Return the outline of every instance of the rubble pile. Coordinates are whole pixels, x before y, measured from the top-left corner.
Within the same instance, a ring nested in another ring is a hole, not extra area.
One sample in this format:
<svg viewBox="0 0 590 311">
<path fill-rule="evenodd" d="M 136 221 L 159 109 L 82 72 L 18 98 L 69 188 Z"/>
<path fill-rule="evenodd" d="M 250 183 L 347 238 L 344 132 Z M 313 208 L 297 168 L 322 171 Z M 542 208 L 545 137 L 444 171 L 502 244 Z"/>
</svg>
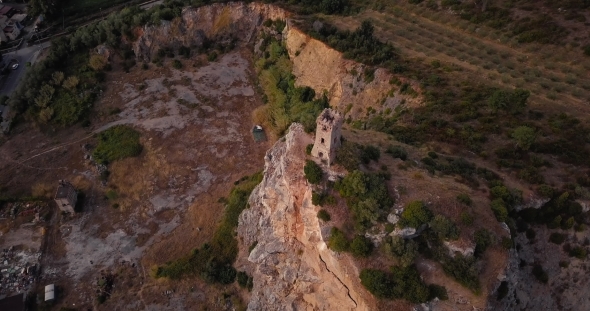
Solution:
<svg viewBox="0 0 590 311">
<path fill-rule="evenodd" d="M 42 201 L 34 201 L 32 202 L 15 202 L 7 203 L 5 207 L 0 210 L 0 219 L 15 219 L 18 217 L 22 217 L 32 215 L 36 216 L 35 217 L 34 223 L 46 217 L 49 211 L 48 204 Z"/>
<path fill-rule="evenodd" d="M 37 267 L 37 263 L 32 263 L 29 261 L 33 260 L 37 261 L 40 256 L 40 254 L 27 255 L 22 252 L 16 251 L 14 247 L 7 248 L 0 251 L 0 296 L 10 296 L 21 293 L 28 292 L 34 283 Z"/>
</svg>

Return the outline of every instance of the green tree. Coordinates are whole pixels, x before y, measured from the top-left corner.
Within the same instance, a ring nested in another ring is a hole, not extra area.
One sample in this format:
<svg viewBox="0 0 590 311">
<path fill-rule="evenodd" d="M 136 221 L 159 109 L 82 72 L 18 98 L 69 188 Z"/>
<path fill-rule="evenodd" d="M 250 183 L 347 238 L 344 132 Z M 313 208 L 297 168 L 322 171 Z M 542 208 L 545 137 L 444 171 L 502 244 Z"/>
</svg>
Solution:
<svg viewBox="0 0 590 311">
<path fill-rule="evenodd" d="M 459 237 L 459 229 L 451 220 L 444 216 L 440 215 L 436 215 L 429 223 L 430 227 L 437 235 L 440 239 L 447 240 L 457 240 Z"/>
<path fill-rule="evenodd" d="M 521 148 L 523 150 L 528 150 L 535 141 L 536 139 L 536 134 L 535 130 L 527 126 L 519 126 L 514 130 L 512 134 L 512 138 L 516 140 L 517 144 L 517 146 Z"/>
<path fill-rule="evenodd" d="M 370 239 L 366 238 L 367 237 L 360 235 L 356 235 L 353 239 L 350 245 L 350 250 L 352 254 L 356 257 L 368 257 L 371 253 L 373 249 L 373 245 Z"/>
<path fill-rule="evenodd" d="M 401 215 L 400 223 L 401 225 L 416 228 L 425 223 L 428 223 L 432 218 L 432 212 L 424 205 L 422 201 L 413 201 L 408 204 L 404 210 Z"/>
<path fill-rule="evenodd" d="M 393 294 L 391 290 L 394 284 L 394 282 L 390 276 L 385 272 L 380 270 L 372 269 L 363 269 L 359 276 L 362 285 L 377 298 L 392 298 Z"/>
<path fill-rule="evenodd" d="M 337 227 L 333 227 L 331 230 L 331 234 L 328 243 L 328 247 L 333 250 L 337 252 L 349 251 L 349 242 L 343 232 L 338 229 Z"/>
<path fill-rule="evenodd" d="M 321 181 L 323 176 L 323 172 L 321 168 L 318 164 L 311 160 L 307 160 L 304 169 L 305 176 L 310 183 L 313 184 L 319 184 Z"/>
<path fill-rule="evenodd" d="M 505 222 L 508 218 L 508 211 L 503 200 L 499 198 L 491 201 L 491 208 L 496 218 L 499 222 Z"/>
</svg>

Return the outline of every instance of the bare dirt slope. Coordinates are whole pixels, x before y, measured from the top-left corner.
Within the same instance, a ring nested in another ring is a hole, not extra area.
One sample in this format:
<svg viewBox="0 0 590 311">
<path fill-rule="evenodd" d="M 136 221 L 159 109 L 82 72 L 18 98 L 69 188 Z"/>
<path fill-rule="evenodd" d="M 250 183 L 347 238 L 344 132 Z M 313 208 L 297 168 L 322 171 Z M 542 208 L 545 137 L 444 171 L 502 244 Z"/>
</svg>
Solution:
<svg viewBox="0 0 590 311">
<path fill-rule="evenodd" d="M 255 143 L 251 135 L 250 113 L 260 102 L 251 80 L 250 55 L 246 52 L 235 51 L 220 57 L 218 61 L 209 63 L 199 57 L 183 60 L 183 70 L 169 69 L 171 61 L 165 61 L 164 66 L 141 70 L 138 65 L 128 75 L 116 69 L 109 75 L 105 94 L 97 105 L 92 129 L 77 129 L 67 132 L 58 131 L 54 139 L 36 129 L 21 128 L 0 150 L 6 159 L 1 165 L 1 183 L 23 192 L 36 183 L 51 185 L 63 178 L 73 182 L 86 193 L 84 210 L 73 218 L 60 216 L 52 230 L 48 230 L 48 251 L 43 260 L 44 268 L 40 284 L 54 283 L 62 288 L 64 305 L 90 307 L 95 304 L 94 283 L 102 269 L 116 274 L 114 295 L 99 309 L 109 310 L 122 309 L 181 309 L 208 298 L 198 289 L 190 295 L 176 293 L 174 297 L 162 296 L 162 288 L 169 289 L 166 282 L 153 281 L 148 275 L 151 266 L 182 256 L 208 239 L 223 211 L 217 200 L 227 194 L 236 179 L 261 169 L 263 156 L 268 146 L 266 142 Z M 87 159 L 93 144 L 93 138 L 85 139 L 91 131 L 99 131 L 117 124 L 127 124 L 141 131 L 144 150 L 140 156 L 113 163 L 109 167 L 111 174 L 106 184 L 102 184 L 96 167 Z M 19 162 L 61 143 L 67 145 L 24 162 Z M 108 190 L 117 194 L 107 200 L 104 195 Z M 81 148 L 83 143 L 89 143 L 91 147 Z"/>
</svg>

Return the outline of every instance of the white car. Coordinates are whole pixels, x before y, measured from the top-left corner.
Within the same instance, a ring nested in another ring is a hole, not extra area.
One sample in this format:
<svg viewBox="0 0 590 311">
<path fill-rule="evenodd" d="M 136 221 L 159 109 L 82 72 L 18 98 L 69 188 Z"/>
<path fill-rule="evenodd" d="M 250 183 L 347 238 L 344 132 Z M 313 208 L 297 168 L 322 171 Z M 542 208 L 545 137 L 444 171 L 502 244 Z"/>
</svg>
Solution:
<svg viewBox="0 0 590 311">
<path fill-rule="evenodd" d="M 18 65 L 20 64 L 16 63 L 12 65 L 11 64 L 11 69 L 14 70 L 15 70 L 20 66 Z"/>
</svg>

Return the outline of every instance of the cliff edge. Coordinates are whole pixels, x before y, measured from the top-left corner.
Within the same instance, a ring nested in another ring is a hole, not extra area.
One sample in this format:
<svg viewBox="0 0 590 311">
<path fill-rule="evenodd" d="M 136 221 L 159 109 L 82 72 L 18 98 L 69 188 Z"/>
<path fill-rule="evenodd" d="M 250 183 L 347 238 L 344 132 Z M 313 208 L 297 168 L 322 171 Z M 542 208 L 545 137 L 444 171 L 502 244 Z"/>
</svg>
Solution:
<svg viewBox="0 0 590 311">
<path fill-rule="evenodd" d="M 254 281 L 248 310 L 372 310 L 376 309 L 372 296 L 362 287 L 358 280 L 358 271 L 349 255 L 338 254 L 328 249 L 321 232 L 328 232 L 330 228 L 322 228 L 317 216 L 319 208 L 311 203 L 312 189 L 304 177 L 303 168 L 306 159 L 305 146 L 313 141 L 300 124 L 292 124 L 284 140 L 278 142 L 266 153 L 264 176 L 263 180 L 254 190 L 249 200 L 250 207 L 241 214 L 238 227 L 238 234 L 240 246 L 240 255 L 236 266 L 252 275 Z"/>
</svg>

